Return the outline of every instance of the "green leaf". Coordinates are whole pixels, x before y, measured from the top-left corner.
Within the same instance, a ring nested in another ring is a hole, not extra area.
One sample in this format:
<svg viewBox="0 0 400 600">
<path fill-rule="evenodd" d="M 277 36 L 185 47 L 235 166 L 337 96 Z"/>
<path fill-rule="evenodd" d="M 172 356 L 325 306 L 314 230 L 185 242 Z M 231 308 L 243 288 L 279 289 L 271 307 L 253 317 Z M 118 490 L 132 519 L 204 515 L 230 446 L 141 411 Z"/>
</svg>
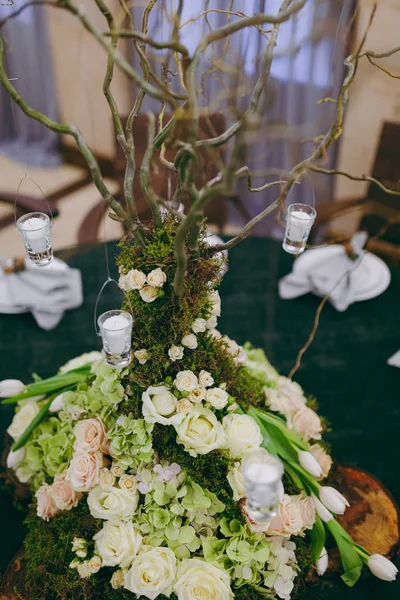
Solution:
<svg viewBox="0 0 400 600">
<path fill-rule="evenodd" d="M 290 440 L 294 445 L 303 450 L 308 450 L 308 445 L 303 441 L 301 437 L 292 431 L 288 428 L 285 420 L 273 414 L 254 407 L 249 407 L 248 414 L 254 418 L 258 417 L 262 422 L 272 425 L 281 430 L 284 435 L 286 439 Z"/>
<path fill-rule="evenodd" d="M 316 514 L 316 520 L 314 525 L 312 529 L 307 532 L 311 540 L 313 558 L 315 563 L 316 564 L 321 554 L 322 550 L 325 545 L 326 539 L 326 534 L 324 526 L 322 521 L 320 517 Z"/>
<path fill-rule="evenodd" d="M 354 543 L 345 531 L 336 520 L 332 519 L 326 525 L 333 536 L 338 547 L 344 572 L 341 577 L 345 584 L 350 587 L 354 586 L 360 577 L 363 565 L 363 562 L 355 548 Z M 347 541 L 349 537 L 351 541 Z M 345 536 L 342 535 L 344 531 Z"/>
</svg>

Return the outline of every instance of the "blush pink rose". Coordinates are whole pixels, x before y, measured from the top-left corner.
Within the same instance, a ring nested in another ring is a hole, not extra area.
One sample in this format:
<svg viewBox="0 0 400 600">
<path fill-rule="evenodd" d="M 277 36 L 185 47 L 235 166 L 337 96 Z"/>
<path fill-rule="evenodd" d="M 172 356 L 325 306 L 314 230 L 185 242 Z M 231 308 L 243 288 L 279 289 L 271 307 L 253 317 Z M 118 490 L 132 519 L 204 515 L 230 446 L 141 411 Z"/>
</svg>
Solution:
<svg viewBox="0 0 400 600">
<path fill-rule="evenodd" d="M 266 399 L 266 404 L 272 411 L 280 413 L 284 415 L 288 415 L 291 409 L 291 405 L 289 400 L 286 395 L 281 393 L 278 389 L 268 388 L 264 388 Z"/>
<path fill-rule="evenodd" d="M 54 481 L 52 485 L 52 493 L 55 504 L 58 510 L 69 510 L 77 505 L 82 496 L 82 494 L 76 491 L 72 488 L 70 483 L 67 479 L 67 473 L 65 470 L 64 472 L 55 476 Z"/>
<path fill-rule="evenodd" d="M 292 416 L 289 416 L 288 421 L 289 428 L 296 432 L 304 436 L 305 440 L 316 439 L 321 439 L 322 425 L 319 417 L 313 410 L 307 407 L 304 407 Z"/>
<path fill-rule="evenodd" d="M 297 535 L 302 533 L 304 529 L 304 524 L 301 506 L 301 500 L 304 498 L 300 495 L 294 496 L 285 495 L 279 506 L 279 510 L 278 514 L 271 522 L 269 526 L 268 533 L 271 535 L 281 535 L 289 537 L 292 535 Z"/>
<path fill-rule="evenodd" d="M 96 418 L 92 418 L 83 420 L 76 424 L 74 428 L 75 441 L 74 446 L 75 450 L 87 452 L 95 452 L 99 450 L 102 450 L 105 443 L 106 430 L 101 420 Z"/>
<path fill-rule="evenodd" d="M 50 521 L 48 520 L 59 512 L 54 499 L 52 486 L 44 483 L 37 491 L 35 495 L 37 500 L 37 515 L 46 521 Z"/>
<path fill-rule="evenodd" d="M 315 444 L 310 447 L 309 451 L 316 459 L 320 465 L 322 470 L 322 474 L 321 479 L 326 478 L 328 475 L 333 463 L 332 458 L 326 452 L 323 447 L 318 444 Z"/>
<path fill-rule="evenodd" d="M 77 451 L 74 455 L 68 469 L 67 477 L 73 489 L 78 492 L 89 492 L 93 487 L 99 483 L 100 477 L 100 470 L 103 466 L 104 461 L 102 452 L 86 453 L 88 452 Z"/>
<path fill-rule="evenodd" d="M 314 525 L 316 518 L 316 514 L 315 505 L 311 497 L 306 495 L 302 494 L 299 501 L 301 514 L 305 530 L 306 529 L 312 529 Z"/>
</svg>

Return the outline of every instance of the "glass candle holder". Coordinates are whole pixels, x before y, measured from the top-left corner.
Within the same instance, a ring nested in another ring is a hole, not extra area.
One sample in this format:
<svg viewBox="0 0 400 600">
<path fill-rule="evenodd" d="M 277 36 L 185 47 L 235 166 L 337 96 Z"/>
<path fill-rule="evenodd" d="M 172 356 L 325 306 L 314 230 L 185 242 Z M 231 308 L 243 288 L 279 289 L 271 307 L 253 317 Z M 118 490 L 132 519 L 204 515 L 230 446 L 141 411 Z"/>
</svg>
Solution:
<svg viewBox="0 0 400 600">
<path fill-rule="evenodd" d="M 22 237 L 29 260 L 33 265 L 40 266 L 47 266 L 53 259 L 53 255 L 51 243 L 51 224 L 49 216 L 40 212 L 35 212 L 22 215 L 17 222 L 17 227 Z"/>
<path fill-rule="evenodd" d="M 123 367 L 128 365 L 131 361 L 131 338 L 133 322 L 132 316 L 127 312 L 120 310 L 112 310 L 106 312 L 99 316 L 98 320 L 98 324 L 103 344 L 103 348 L 105 355 L 107 364 L 111 366 Z"/>
<path fill-rule="evenodd" d="M 292 254 L 297 255 L 301 254 L 305 249 L 308 238 L 317 213 L 313 207 L 303 204 L 297 203 L 289 206 L 287 210 L 286 221 L 286 227 L 284 239 L 282 244 L 285 251 Z"/>
<path fill-rule="evenodd" d="M 277 516 L 282 486 L 281 481 L 284 470 L 280 460 L 263 449 L 260 449 L 247 455 L 243 460 L 241 468 L 245 484 L 247 500 L 247 509 L 250 517 L 255 521 L 259 523 L 264 523 Z"/>
</svg>

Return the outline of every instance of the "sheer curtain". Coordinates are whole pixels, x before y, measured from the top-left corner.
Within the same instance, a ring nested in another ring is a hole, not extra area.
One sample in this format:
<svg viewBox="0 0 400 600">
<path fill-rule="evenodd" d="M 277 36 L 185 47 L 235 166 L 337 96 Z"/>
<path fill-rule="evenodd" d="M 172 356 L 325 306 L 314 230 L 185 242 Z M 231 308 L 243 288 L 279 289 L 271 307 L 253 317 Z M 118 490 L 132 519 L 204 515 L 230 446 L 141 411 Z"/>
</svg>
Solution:
<svg viewBox="0 0 400 600">
<path fill-rule="evenodd" d="M 328 95 L 335 96 L 343 77 L 343 60 L 346 53 L 348 26 L 354 6 L 354 0 L 308 0 L 300 12 L 287 22 L 281 24 L 270 76 L 261 100 L 261 120 L 254 133 L 249 136 L 245 151 L 245 163 L 260 176 L 254 178 L 253 186 L 257 187 L 269 180 L 276 180 L 282 169 L 289 169 L 308 155 L 312 144 L 306 141 L 327 132 L 337 106 L 330 102 L 318 103 Z M 223 111 L 228 121 L 248 106 L 251 89 L 260 72 L 263 52 L 268 41 L 269 33 L 261 34 L 253 27 L 233 34 L 228 45 L 222 40 L 208 49 L 202 57 L 199 72 L 208 72 L 205 78 L 198 77 L 199 103 L 211 112 Z M 240 13 L 248 15 L 259 13 L 277 14 L 282 0 L 214 0 L 204 3 L 185 0 L 181 21 L 185 25 L 181 30 L 181 39 L 192 54 L 199 41 L 210 29 L 241 18 Z M 276 199 L 277 192 L 274 188 L 255 194 L 248 191 L 246 180 L 240 180 L 238 194 L 252 217 Z M 173 0 L 165 0 L 150 14 L 149 33 L 159 39 L 166 39 L 172 29 L 170 15 Z M 310 181 L 306 178 L 294 187 L 287 201 L 311 203 L 313 194 Z M 332 198 L 332 179 L 315 176 L 313 182 L 316 203 Z M 273 218 L 259 225 L 255 233 L 280 236 L 282 230 Z M 142 109 L 159 111 L 160 104 L 148 99 Z M 136 28 L 140 24 L 142 9 L 138 5 L 133 10 Z M 327 166 L 333 166 L 335 161 L 334 151 L 326 157 Z M 240 216 L 232 211 L 230 222 L 240 222 Z M 171 75 L 174 88 L 180 89 L 177 76 Z M 231 93 L 228 103 L 223 100 L 227 88 Z M 195 19 L 205 7 L 208 15 Z M 229 9 L 233 13 L 229 16 L 217 11 Z M 209 69 L 215 62 L 220 68 Z M 267 31 L 271 26 L 265 25 Z"/>
<path fill-rule="evenodd" d="M 30 6 L 17 17 L 7 22 L 2 31 L 6 52 L 6 65 L 8 74 L 14 86 L 32 107 L 55 119 L 57 118 L 57 103 L 52 68 L 50 47 L 47 34 L 45 11 L 42 6 Z M 9 96 L 0 85 L 0 151 L 18 161 L 39 166 L 51 166 L 59 164 L 60 160 L 57 150 L 58 136 L 43 125 L 25 116 L 17 106 L 12 104 Z M 14 0 L 13 5 L 0 6 L 0 17 L 5 17 L 27 1 L 25 0 Z"/>
</svg>

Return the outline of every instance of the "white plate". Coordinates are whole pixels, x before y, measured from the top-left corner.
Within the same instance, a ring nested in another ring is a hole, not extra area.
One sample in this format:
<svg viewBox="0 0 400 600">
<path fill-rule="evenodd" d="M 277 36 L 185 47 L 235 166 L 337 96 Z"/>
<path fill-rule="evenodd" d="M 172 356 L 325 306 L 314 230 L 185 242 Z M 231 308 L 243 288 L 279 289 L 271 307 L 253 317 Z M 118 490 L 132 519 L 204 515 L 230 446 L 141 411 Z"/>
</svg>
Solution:
<svg viewBox="0 0 400 600">
<path fill-rule="evenodd" d="M 380 258 L 373 254 L 366 252 L 357 267 L 356 264 L 350 275 L 355 291 L 354 301 L 358 301 L 367 300 L 376 297 L 385 291 L 389 285 L 391 280 L 391 276 L 390 271 L 386 264 Z M 305 251 L 294 263 L 293 270 L 298 272 L 305 271 L 309 272 L 314 267 L 321 264 L 321 262 L 334 257 L 340 257 L 345 251 L 343 245 L 332 245 L 328 247 Z"/>
</svg>

